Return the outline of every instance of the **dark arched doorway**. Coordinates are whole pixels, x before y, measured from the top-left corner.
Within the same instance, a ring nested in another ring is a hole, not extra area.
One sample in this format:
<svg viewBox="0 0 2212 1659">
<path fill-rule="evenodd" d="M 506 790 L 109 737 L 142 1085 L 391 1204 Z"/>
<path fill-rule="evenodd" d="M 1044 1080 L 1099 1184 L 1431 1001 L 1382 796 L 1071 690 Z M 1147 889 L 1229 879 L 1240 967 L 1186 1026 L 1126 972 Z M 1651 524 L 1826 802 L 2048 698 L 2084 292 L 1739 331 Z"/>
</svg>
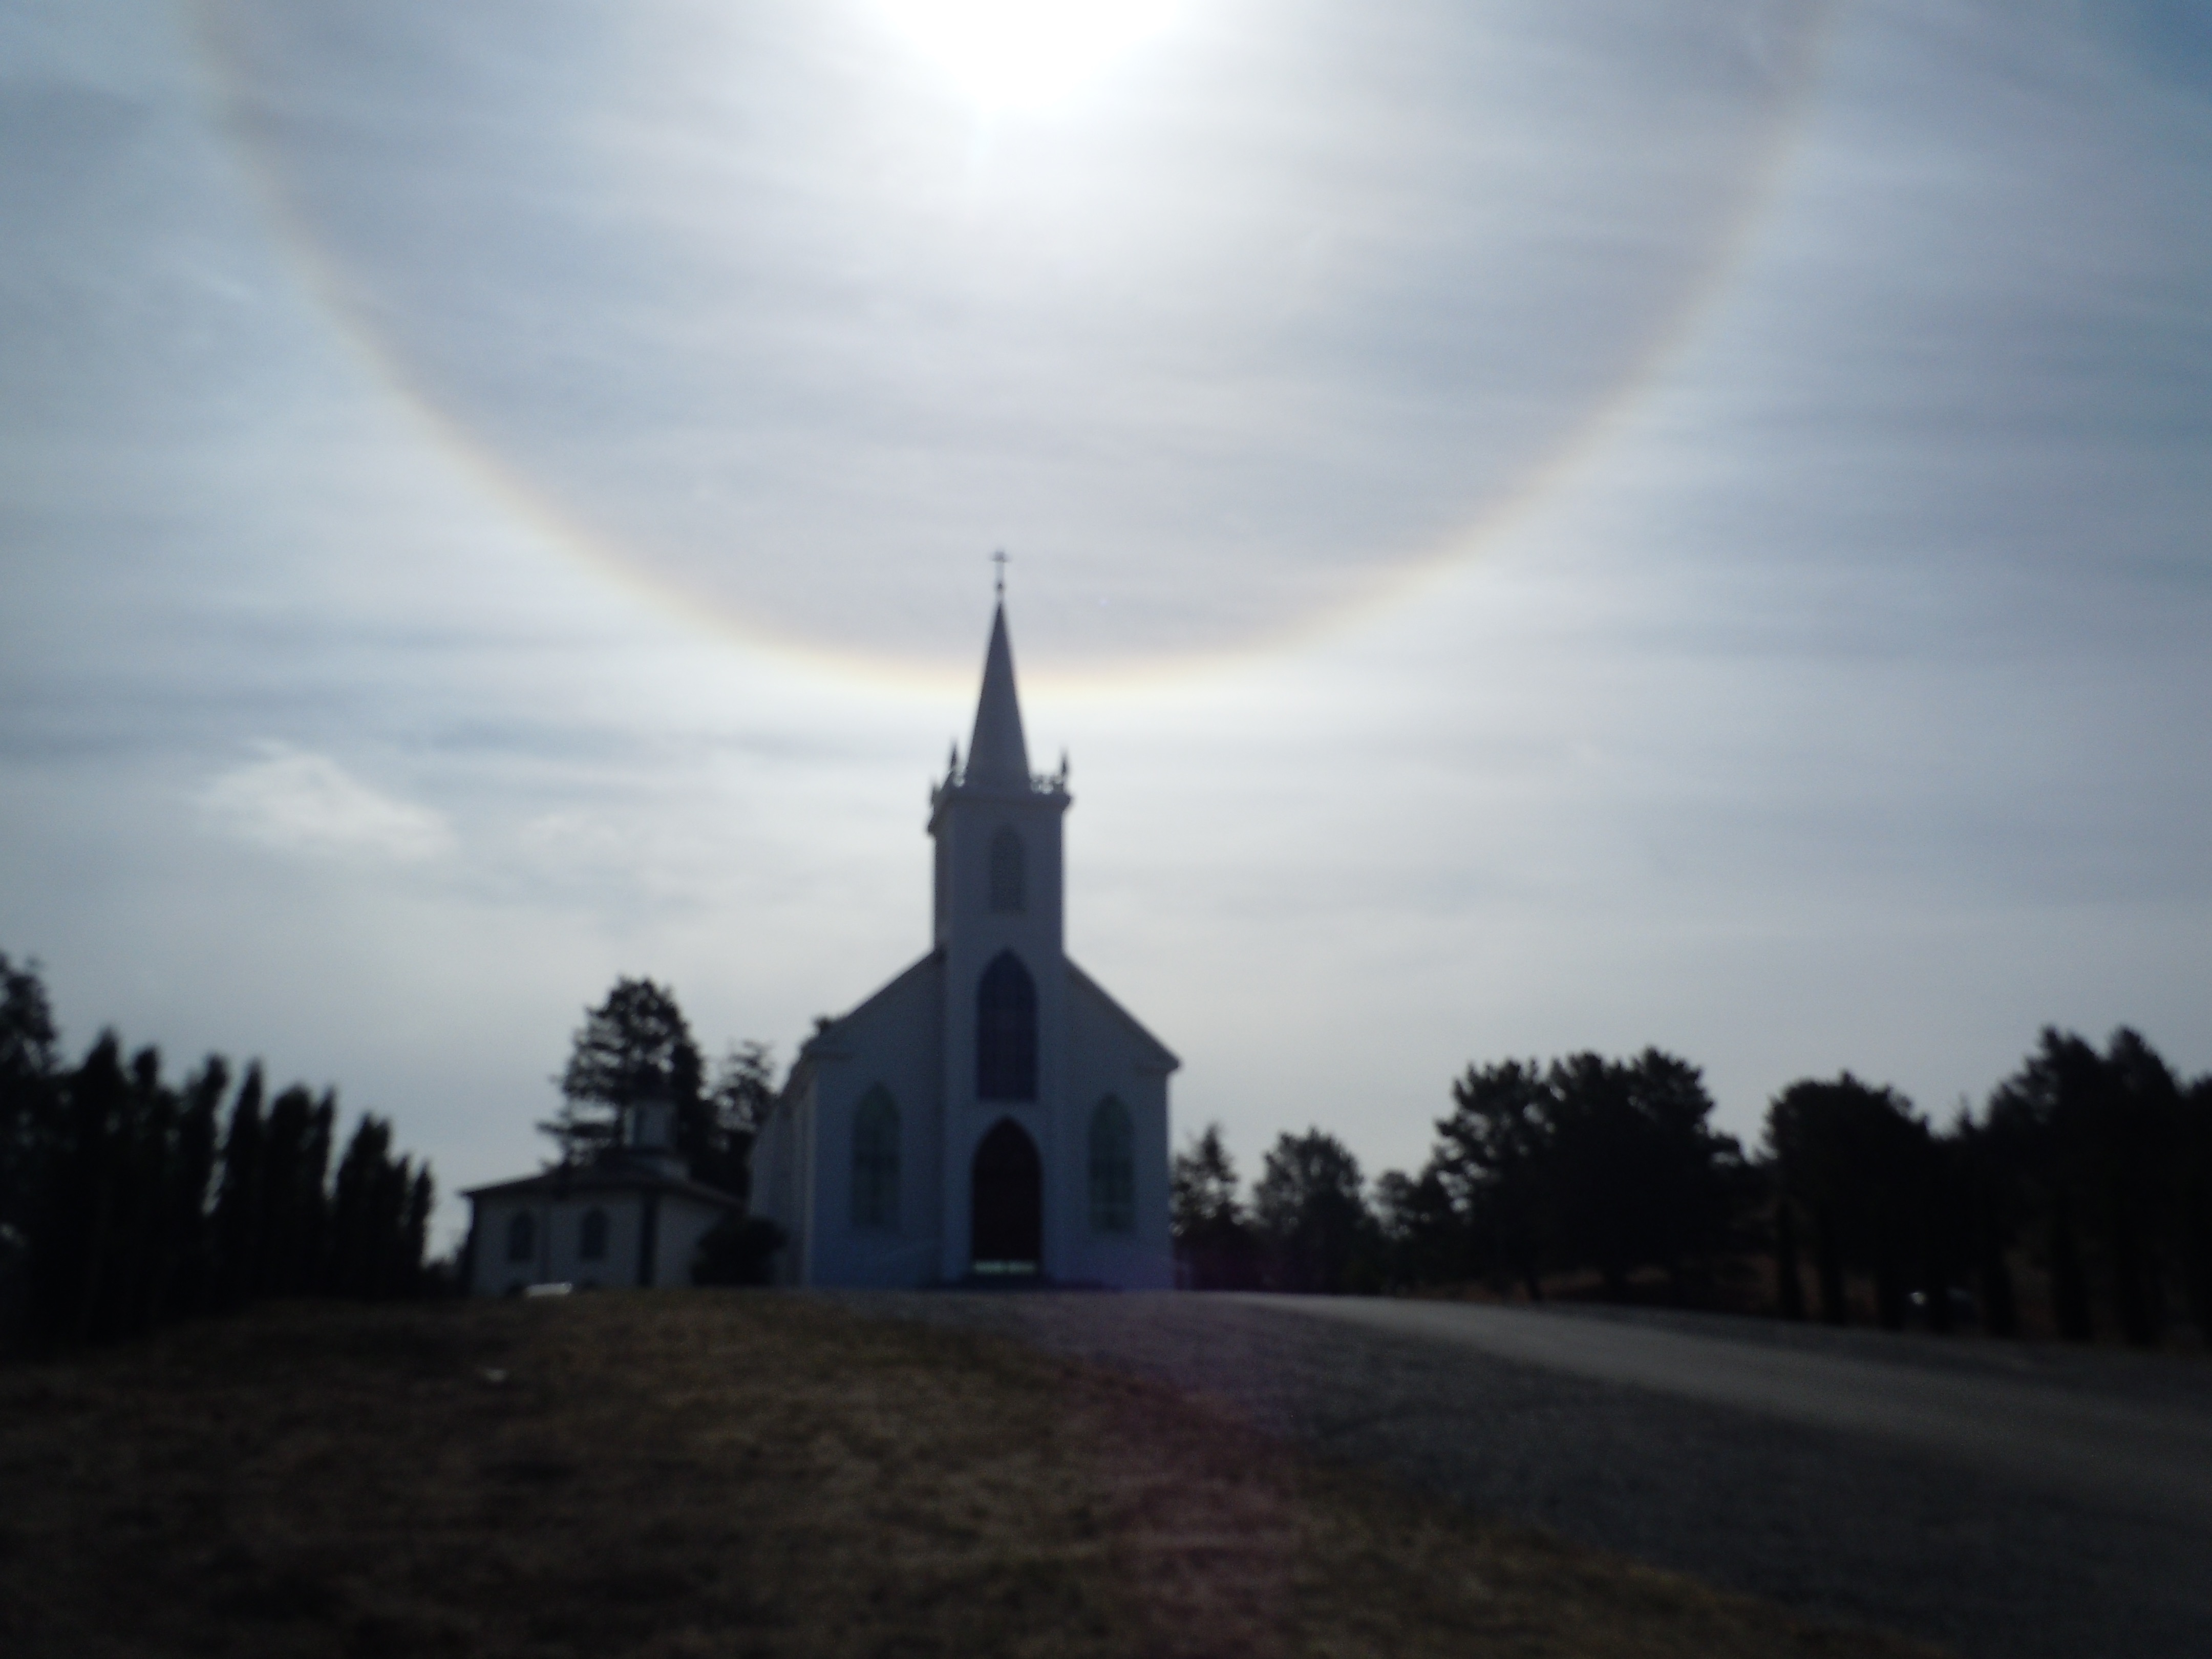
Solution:
<svg viewBox="0 0 2212 1659">
<path fill-rule="evenodd" d="M 971 1255 L 974 1272 L 995 1275 L 1036 1274 L 1042 1268 L 1042 1172 L 1040 1157 L 1029 1134 L 1011 1118 L 1001 1119 L 983 1138 L 975 1152 L 971 1172 Z"/>
</svg>

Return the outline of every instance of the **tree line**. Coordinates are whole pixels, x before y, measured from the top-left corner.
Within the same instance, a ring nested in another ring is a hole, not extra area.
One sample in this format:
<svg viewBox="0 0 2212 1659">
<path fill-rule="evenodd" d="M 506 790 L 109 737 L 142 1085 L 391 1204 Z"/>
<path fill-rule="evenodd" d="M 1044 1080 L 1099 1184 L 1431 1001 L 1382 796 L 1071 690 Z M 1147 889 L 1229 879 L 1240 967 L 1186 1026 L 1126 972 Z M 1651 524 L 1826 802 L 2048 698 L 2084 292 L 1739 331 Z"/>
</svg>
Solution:
<svg viewBox="0 0 2212 1659">
<path fill-rule="evenodd" d="M 1429 1160 L 1416 1175 L 1390 1170 L 1369 1186 L 1349 1151 L 1320 1129 L 1278 1138 L 1247 1200 L 1214 1126 L 1174 1159 L 1174 1228 L 1183 1273 L 1195 1285 L 1336 1292 L 1471 1285 L 1533 1300 L 1562 1293 L 1768 1311 L 1784 1317 L 1947 1329 L 1968 1318 L 2001 1336 L 2033 1328 L 2084 1341 L 2106 1330 L 2146 1346 L 2185 1317 L 2212 1341 L 2212 1076 L 2184 1082 L 2137 1033 L 2121 1029 L 2101 1051 L 2078 1036 L 2051 1030 L 1982 1105 L 1938 1127 L 1898 1091 L 1851 1076 L 1795 1081 L 1771 1098 L 1756 1152 L 1711 1126 L 1713 1104 L 1697 1066 L 1655 1048 L 1627 1060 L 1589 1054 L 1469 1066 L 1453 1083 Z"/>
<path fill-rule="evenodd" d="M 364 1114 L 341 1143 L 337 1096 L 295 1085 L 270 1097 L 258 1060 L 236 1080 L 220 1055 L 173 1081 L 151 1046 L 128 1054 L 113 1030 L 103 1031 L 76 1066 L 65 1065 L 47 994 L 33 963 L 18 967 L 0 953 L 0 1350 L 120 1340 L 182 1317 L 233 1310 L 263 1297 L 322 1296 L 374 1300 L 422 1294 L 436 1286 L 424 1256 L 435 1188 L 430 1165 L 393 1152 L 390 1123 Z"/>
</svg>

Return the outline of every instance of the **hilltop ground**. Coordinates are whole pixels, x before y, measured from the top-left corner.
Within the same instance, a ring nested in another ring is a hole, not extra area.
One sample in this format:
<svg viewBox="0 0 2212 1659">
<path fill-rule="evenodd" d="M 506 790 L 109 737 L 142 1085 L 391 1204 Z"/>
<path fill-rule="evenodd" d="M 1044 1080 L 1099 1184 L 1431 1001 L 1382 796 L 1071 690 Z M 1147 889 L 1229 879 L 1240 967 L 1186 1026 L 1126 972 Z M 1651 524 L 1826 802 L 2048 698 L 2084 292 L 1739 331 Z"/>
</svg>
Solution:
<svg viewBox="0 0 2212 1659">
<path fill-rule="evenodd" d="M 289 1306 L 173 1332 L 132 1349 L 0 1371 L 0 1648 L 21 1659 L 148 1653 L 422 1655 L 1127 1655 L 1872 1656 L 1925 1651 L 1881 1638 L 1813 1630 L 1764 1605 L 1522 1531 L 1495 1528 L 1381 1480 L 1314 1462 L 1180 1394 L 988 1335 L 864 1319 L 795 1296 L 701 1291 L 376 1309 Z"/>
</svg>

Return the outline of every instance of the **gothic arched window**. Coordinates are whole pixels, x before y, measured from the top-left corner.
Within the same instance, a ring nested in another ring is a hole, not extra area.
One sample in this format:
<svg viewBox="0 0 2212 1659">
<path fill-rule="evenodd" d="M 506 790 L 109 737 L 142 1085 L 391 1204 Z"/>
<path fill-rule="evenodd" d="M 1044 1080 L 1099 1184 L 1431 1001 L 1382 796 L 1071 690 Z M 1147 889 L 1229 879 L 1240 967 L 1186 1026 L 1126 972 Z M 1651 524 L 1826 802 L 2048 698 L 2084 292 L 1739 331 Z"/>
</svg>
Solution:
<svg viewBox="0 0 2212 1659">
<path fill-rule="evenodd" d="M 1025 849 L 1020 836 L 1010 824 L 999 829 L 991 841 L 989 854 L 989 909 L 995 914 L 1020 914 L 1025 910 Z"/>
<path fill-rule="evenodd" d="M 988 966 L 977 988 L 976 1086 L 980 1099 L 1002 1101 L 1034 1101 L 1037 1088 L 1037 1021 L 1036 988 L 1029 971 L 1011 951 L 1000 952 Z"/>
<path fill-rule="evenodd" d="M 578 1253 L 580 1260 L 593 1261 L 603 1261 L 607 1256 L 610 1229 L 609 1217 L 604 1209 L 594 1207 L 585 1213 L 580 1223 Z"/>
<path fill-rule="evenodd" d="M 852 1144 L 852 1218 L 855 1228 L 895 1229 L 898 1224 L 900 1170 L 898 1115 L 895 1102 L 881 1084 L 872 1086 L 855 1109 Z"/>
<path fill-rule="evenodd" d="M 1128 1233 L 1134 1228 L 1134 1139 L 1133 1121 L 1127 1108 L 1117 1098 L 1110 1095 L 1100 1102 L 1092 1113 L 1089 1137 L 1089 1184 L 1091 1226 L 1097 1232 Z"/>
<path fill-rule="evenodd" d="M 509 1262 L 528 1262 L 534 1257 L 536 1250 L 536 1229 L 534 1215 L 524 1211 L 511 1217 L 507 1231 L 507 1254 Z"/>
</svg>

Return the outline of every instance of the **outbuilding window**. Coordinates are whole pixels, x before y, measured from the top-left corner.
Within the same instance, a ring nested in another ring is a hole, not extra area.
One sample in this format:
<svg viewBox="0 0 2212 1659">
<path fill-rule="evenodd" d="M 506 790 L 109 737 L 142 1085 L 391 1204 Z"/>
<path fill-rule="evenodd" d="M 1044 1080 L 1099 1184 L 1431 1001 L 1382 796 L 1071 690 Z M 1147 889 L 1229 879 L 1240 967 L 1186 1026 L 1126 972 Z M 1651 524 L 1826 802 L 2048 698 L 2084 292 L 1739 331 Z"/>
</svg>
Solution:
<svg viewBox="0 0 2212 1659">
<path fill-rule="evenodd" d="M 1089 1182 L 1091 1216 L 1093 1231 L 1104 1233 L 1129 1233 L 1134 1226 L 1134 1166 L 1133 1127 L 1129 1109 L 1117 1098 L 1110 1095 L 1100 1102 L 1092 1113 L 1089 1138 Z"/>
<path fill-rule="evenodd" d="M 512 1216 L 507 1229 L 507 1256 L 509 1262 L 529 1262 L 534 1258 L 536 1252 L 536 1218 L 527 1211 Z"/>
<path fill-rule="evenodd" d="M 610 1225 L 608 1214 L 601 1208 L 594 1207 L 585 1213 L 581 1220 L 579 1237 L 579 1256 L 580 1260 L 591 1261 L 605 1261 L 608 1252 Z"/>
</svg>

